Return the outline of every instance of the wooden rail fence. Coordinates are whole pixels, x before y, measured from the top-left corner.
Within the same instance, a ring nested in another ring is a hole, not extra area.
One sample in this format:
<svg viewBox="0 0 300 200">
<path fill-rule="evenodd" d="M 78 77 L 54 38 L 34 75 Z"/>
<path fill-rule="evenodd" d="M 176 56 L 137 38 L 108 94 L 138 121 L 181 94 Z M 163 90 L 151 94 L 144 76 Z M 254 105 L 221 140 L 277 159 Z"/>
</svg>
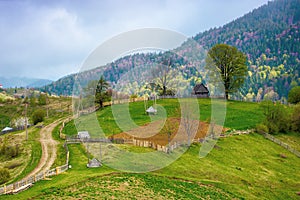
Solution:
<svg viewBox="0 0 300 200">
<path fill-rule="evenodd" d="M 267 133 L 263 133 L 264 137 L 272 141 L 277 144 L 278 144 L 286 149 L 297 156 L 298 157 L 300 158 L 300 152 L 293 148 L 287 144 L 278 139 L 271 135 Z"/>
</svg>

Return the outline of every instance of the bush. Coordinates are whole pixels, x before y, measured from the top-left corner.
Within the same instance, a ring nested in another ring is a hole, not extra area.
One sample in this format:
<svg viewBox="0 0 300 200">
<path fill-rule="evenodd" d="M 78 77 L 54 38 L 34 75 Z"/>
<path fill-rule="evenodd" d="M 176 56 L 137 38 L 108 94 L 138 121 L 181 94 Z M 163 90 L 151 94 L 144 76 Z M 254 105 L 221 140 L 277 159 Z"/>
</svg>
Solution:
<svg viewBox="0 0 300 200">
<path fill-rule="evenodd" d="M 280 132 L 279 126 L 273 122 L 269 122 L 268 121 L 267 126 L 269 130 L 269 134 L 270 133 L 276 134 Z"/>
<path fill-rule="evenodd" d="M 0 149 L 0 153 L 3 155 L 4 155 L 8 158 L 13 158 L 18 156 L 19 154 L 19 146 L 17 145 L 13 146 L 9 145 L 9 147 L 5 142 Z"/>
<path fill-rule="evenodd" d="M 267 126 L 263 124 L 258 124 L 256 127 L 256 131 L 261 134 L 268 133 L 269 133 L 269 130 Z"/>
<path fill-rule="evenodd" d="M 300 132 L 300 104 L 297 104 L 294 108 L 291 118 L 292 128 L 293 131 Z"/>
<path fill-rule="evenodd" d="M 16 146 L 8 146 L 5 151 L 5 155 L 10 158 L 13 158 L 18 156 L 19 154 L 19 148 L 16 144 Z"/>
<path fill-rule="evenodd" d="M 38 96 L 38 101 L 39 105 L 46 105 L 47 103 L 47 96 L 44 94 L 40 94 L 39 98 Z"/>
<path fill-rule="evenodd" d="M 282 104 L 278 103 L 274 104 L 273 102 L 269 101 L 264 101 L 259 105 L 262 107 L 265 117 L 264 124 L 268 127 L 269 133 L 273 133 L 286 132 L 290 130 L 290 116 L 286 109 Z"/>
<path fill-rule="evenodd" d="M 32 116 L 33 124 L 35 125 L 40 122 L 43 122 L 45 115 L 46 114 L 44 110 L 40 109 L 39 109 L 35 111 Z"/>
<path fill-rule="evenodd" d="M 9 169 L 4 168 L 0 168 L 0 184 L 2 184 L 6 182 L 10 179 L 10 174 L 8 170 Z"/>
<path fill-rule="evenodd" d="M 294 104 L 296 104 L 300 102 L 300 86 L 295 86 L 297 87 L 292 88 L 289 93 L 288 96 L 288 102 Z"/>
</svg>

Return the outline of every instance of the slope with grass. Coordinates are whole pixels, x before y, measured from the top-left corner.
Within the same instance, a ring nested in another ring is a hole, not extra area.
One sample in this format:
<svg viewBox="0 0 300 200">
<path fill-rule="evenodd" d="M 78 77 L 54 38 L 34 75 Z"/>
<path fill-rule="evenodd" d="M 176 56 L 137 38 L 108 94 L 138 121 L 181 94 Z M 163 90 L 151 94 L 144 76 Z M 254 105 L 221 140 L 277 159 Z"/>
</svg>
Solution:
<svg viewBox="0 0 300 200">
<path fill-rule="evenodd" d="M 121 121 L 128 121 L 128 119 L 119 117 L 123 113 L 118 113 L 119 116 L 113 114 L 122 109 L 127 110 L 123 108 L 129 105 L 129 110 L 131 119 L 136 125 L 141 126 L 151 122 L 151 119 L 148 115 L 145 114 L 144 107 L 144 102 L 135 102 L 128 105 L 115 105 L 107 107 L 97 112 L 96 115 L 92 114 L 92 115 L 83 116 L 78 120 L 76 121 L 76 125 L 79 131 L 88 130 L 93 137 L 99 137 L 101 136 L 98 124 L 98 121 L 103 133 L 107 136 L 109 136 L 137 128 L 131 123 L 125 123 L 123 129 L 120 128 L 117 123 L 117 118 Z M 228 101 L 224 104 L 226 107 L 226 117 L 224 125 L 225 128 L 241 130 L 255 128 L 256 124 L 260 123 L 263 118 L 263 113 L 258 103 L 232 101 Z M 180 104 L 178 99 L 165 99 L 163 100 L 158 100 L 157 103 L 159 105 L 158 110 L 158 115 L 151 118 L 152 119 L 157 120 L 163 119 L 164 116 L 159 114 L 166 112 L 166 117 L 180 117 Z M 212 101 L 209 99 L 200 99 L 198 100 L 200 111 L 200 120 L 204 122 L 210 122 L 211 116 Z M 77 133 L 74 126 L 67 125 L 67 128 L 64 133 L 68 135 L 73 135 Z M 97 116 L 97 124 L 95 124 L 95 119 Z M 212 103 L 219 103 L 216 101 Z"/>
<path fill-rule="evenodd" d="M 186 153 L 173 163 L 163 169 L 143 174 L 125 174 L 104 166 L 100 168 L 86 169 L 87 157 L 83 145 L 77 144 L 69 145 L 71 169 L 61 175 L 53 177 L 51 181 L 40 181 L 33 187 L 17 195 L 10 196 L 11 199 L 29 198 L 50 199 L 95 198 L 95 193 L 99 192 L 108 198 L 121 198 L 121 195 L 134 194 L 138 197 L 144 198 L 169 196 L 171 198 L 179 197 L 192 199 L 197 197 L 219 199 L 223 197 L 241 199 L 297 199 L 300 186 L 300 175 L 297 171 L 300 165 L 300 159 L 280 146 L 266 139 L 261 135 L 254 134 L 227 137 L 219 139 L 214 149 L 203 159 L 199 158 L 200 143 L 192 145 Z M 228 101 L 227 106 L 228 110 L 225 124 L 231 128 L 239 129 L 253 127 L 261 120 L 262 114 L 257 103 L 232 102 Z M 113 119 L 111 108 L 107 107 L 96 114 L 102 126 L 108 130 L 112 128 L 117 131 L 117 127 Z M 132 118 L 138 124 L 148 123 L 148 116 L 141 114 L 144 106 L 141 102 L 130 104 Z M 163 100 L 158 103 L 164 105 L 170 116 L 176 116 L 176 100 Z M 207 119 L 209 115 L 209 100 L 199 100 L 202 107 L 202 119 Z M 122 145 L 124 149 L 134 152 L 146 153 L 145 148 Z M 64 132 L 68 135 L 74 134 L 76 130 L 72 122 L 66 125 Z M 0 199 L 5 199 L 5 196 L 0 196 Z M 286 155 L 284 159 L 280 154 Z"/>
<path fill-rule="evenodd" d="M 13 157 L 10 157 L 0 154 L 0 167 L 8 168 L 10 172 L 11 178 L 6 184 L 7 184 L 20 180 L 25 177 L 28 176 L 31 171 L 33 171 L 38 164 L 42 156 L 42 147 L 40 141 L 40 132 L 42 135 L 48 131 L 48 137 L 42 138 L 44 143 L 43 148 L 53 146 L 55 142 L 50 139 L 49 140 L 52 130 L 47 130 L 47 128 L 41 129 L 32 126 L 28 130 L 28 141 L 26 141 L 25 131 L 21 131 L 0 135 L 0 149 L 7 144 L 6 146 L 11 147 L 18 146 L 19 154 Z M 46 127 L 50 124 L 57 119 L 63 118 L 69 114 L 69 108 L 71 104 L 71 98 L 66 98 L 64 97 L 60 98 L 51 97 L 49 100 L 49 104 L 45 106 L 37 105 L 28 107 L 28 116 L 32 116 L 31 115 L 35 109 L 49 109 L 49 116 L 45 118 L 43 123 Z M 0 105 L 0 120 L 2 126 L 7 126 L 13 118 L 18 118 L 24 115 L 24 105 L 21 99 L 16 99 L 13 101 L 8 101 Z M 56 150 L 49 154 L 49 158 L 52 158 L 51 162 L 46 164 L 44 169 L 48 169 L 54 161 L 56 156 Z M 50 128 L 53 128 L 57 125 L 54 125 Z"/>
<path fill-rule="evenodd" d="M 300 152 L 300 133 L 290 132 L 288 133 L 284 133 L 275 135 L 275 137 L 282 141 L 283 142 L 287 144 L 291 147 L 295 149 Z"/>
<path fill-rule="evenodd" d="M 249 135 L 233 136 L 219 140 L 216 148 L 206 157 L 202 159 L 198 158 L 200 145 L 198 144 L 193 145 L 183 156 L 166 168 L 153 172 L 145 174 L 119 174 L 120 172 L 111 173 L 115 170 L 106 167 L 91 169 L 86 168 L 87 158 L 81 145 L 69 145 L 71 153 L 71 158 L 70 163 L 72 167 L 65 173 L 59 176 L 53 177 L 51 181 L 41 181 L 35 184 L 35 186 L 17 195 L 11 196 L 11 199 L 28 198 L 35 197 L 39 199 L 88 198 L 94 198 L 95 191 L 102 191 L 109 199 L 113 196 L 121 198 L 122 192 L 139 191 L 138 196 L 147 198 L 147 195 L 153 195 L 162 196 L 175 194 L 182 195 L 198 195 L 204 198 L 206 197 L 202 195 L 213 195 L 217 199 L 221 199 L 220 194 L 224 195 L 231 199 L 235 197 L 239 199 L 297 199 L 297 194 L 300 184 L 300 175 L 296 172 L 300 164 L 300 159 L 279 146 L 263 138 L 263 136 L 256 134 Z M 128 185 L 130 180 L 141 183 L 142 184 Z M 286 158 L 280 157 L 281 152 L 288 156 Z M 167 190 L 163 185 L 170 186 L 170 190 Z M 162 191 L 157 191 L 156 187 L 161 187 Z M 182 196 L 181 197 L 192 198 L 195 196 Z M 176 189 L 176 184 L 180 185 L 180 189 Z M 0 199 L 5 199 L 5 196 L 0 196 Z M 151 184 L 147 184 L 149 179 Z M 178 181 L 173 179 L 181 179 Z"/>
</svg>

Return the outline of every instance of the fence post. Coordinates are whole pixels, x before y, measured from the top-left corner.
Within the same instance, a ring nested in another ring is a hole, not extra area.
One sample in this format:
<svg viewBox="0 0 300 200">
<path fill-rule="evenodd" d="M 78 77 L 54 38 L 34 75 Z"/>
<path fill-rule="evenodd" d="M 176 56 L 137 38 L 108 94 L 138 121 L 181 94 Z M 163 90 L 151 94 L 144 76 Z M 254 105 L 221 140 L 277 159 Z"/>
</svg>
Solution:
<svg viewBox="0 0 300 200">
<path fill-rule="evenodd" d="M 45 170 L 43 173 L 43 179 L 47 178 L 46 177 Z"/>
<path fill-rule="evenodd" d="M 56 175 L 60 174 L 59 173 L 59 167 L 56 167 Z"/>
<path fill-rule="evenodd" d="M 4 194 L 6 194 L 7 190 L 6 185 L 4 185 Z"/>
<path fill-rule="evenodd" d="M 70 163 L 69 162 L 69 150 L 67 153 L 67 160 L 66 164 Z"/>
</svg>

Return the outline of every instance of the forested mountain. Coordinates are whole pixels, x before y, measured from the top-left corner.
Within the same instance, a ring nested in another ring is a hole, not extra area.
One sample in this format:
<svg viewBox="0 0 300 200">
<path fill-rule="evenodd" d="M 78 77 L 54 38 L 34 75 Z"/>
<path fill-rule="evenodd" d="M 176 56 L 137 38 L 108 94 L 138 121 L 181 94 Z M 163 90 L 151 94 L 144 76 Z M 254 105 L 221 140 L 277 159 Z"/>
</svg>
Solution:
<svg viewBox="0 0 300 200">
<path fill-rule="evenodd" d="M 286 97 L 291 87 L 300 84 L 299 76 L 300 60 L 300 0 L 277 0 L 252 11 L 244 16 L 220 28 L 215 28 L 195 36 L 194 39 L 202 45 L 209 48 L 218 43 L 224 43 L 235 46 L 248 56 L 249 75 L 241 94 L 248 97 L 249 99 L 254 98 L 260 99 L 267 94 L 272 98 L 277 99 L 282 97 Z"/>
<path fill-rule="evenodd" d="M 199 81 L 204 74 L 198 73 L 194 69 L 203 64 L 201 60 L 191 63 L 184 59 L 187 56 L 194 57 L 195 50 L 190 47 L 190 41 L 195 41 L 206 49 L 210 48 L 214 45 L 220 43 L 224 43 L 235 46 L 247 55 L 249 75 L 242 89 L 230 98 L 253 100 L 259 101 L 264 98 L 269 98 L 275 100 L 285 100 L 290 89 L 295 86 L 300 84 L 299 71 L 300 67 L 300 29 L 300 0 L 277 0 L 271 2 L 219 28 L 213 28 L 197 35 L 190 40 L 186 42 L 181 46 L 174 50 L 175 54 L 170 52 L 129 55 L 106 65 L 104 71 L 100 68 L 78 74 L 81 80 L 86 80 L 99 79 L 100 74 L 104 74 L 105 78 L 114 85 L 120 78 L 123 74 L 139 65 L 147 66 L 162 61 L 167 57 L 172 58 L 172 64 L 174 68 L 178 66 L 183 73 L 185 78 L 190 79 L 195 82 L 196 79 L 190 78 L 194 76 L 200 77 Z M 74 81 L 75 75 L 70 75 L 59 80 L 47 86 L 46 90 L 53 93 L 68 95 L 72 94 L 72 88 Z M 138 76 L 142 77 L 147 75 L 142 70 L 133 72 Z M 130 76 L 134 77 L 134 73 Z M 128 87 L 132 85 L 128 84 Z"/>
</svg>

